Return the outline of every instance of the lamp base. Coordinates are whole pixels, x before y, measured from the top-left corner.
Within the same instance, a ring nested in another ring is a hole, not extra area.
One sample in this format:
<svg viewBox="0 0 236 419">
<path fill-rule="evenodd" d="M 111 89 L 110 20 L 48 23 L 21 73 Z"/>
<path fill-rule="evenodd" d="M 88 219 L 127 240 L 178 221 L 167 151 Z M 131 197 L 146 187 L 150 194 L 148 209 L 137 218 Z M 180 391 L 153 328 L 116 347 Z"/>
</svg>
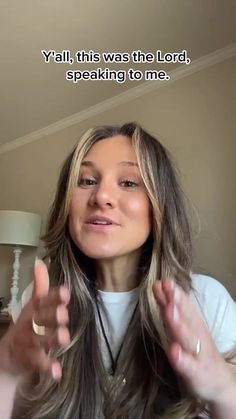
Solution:
<svg viewBox="0 0 236 419">
<path fill-rule="evenodd" d="M 17 297 L 19 289 L 18 284 L 19 280 L 20 262 L 20 258 L 22 251 L 21 247 L 16 246 L 13 251 L 14 255 L 13 270 L 12 283 L 10 293 L 11 291 L 11 298 L 7 308 L 5 310 L 11 315 L 14 308 L 18 306 Z"/>
</svg>

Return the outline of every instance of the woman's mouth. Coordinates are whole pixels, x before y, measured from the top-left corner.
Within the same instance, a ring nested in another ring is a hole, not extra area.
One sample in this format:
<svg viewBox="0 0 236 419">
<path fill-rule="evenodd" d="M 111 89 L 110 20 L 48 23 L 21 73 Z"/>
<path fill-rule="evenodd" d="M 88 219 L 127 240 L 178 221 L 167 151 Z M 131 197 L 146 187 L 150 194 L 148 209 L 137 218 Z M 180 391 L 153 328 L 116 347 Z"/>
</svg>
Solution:
<svg viewBox="0 0 236 419">
<path fill-rule="evenodd" d="M 118 227 L 118 225 L 110 223 L 97 223 L 93 222 L 95 223 L 87 223 L 85 224 L 85 228 L 91 231 L 98 232 L 107 232 L 113 230 Z"/>
</svg>

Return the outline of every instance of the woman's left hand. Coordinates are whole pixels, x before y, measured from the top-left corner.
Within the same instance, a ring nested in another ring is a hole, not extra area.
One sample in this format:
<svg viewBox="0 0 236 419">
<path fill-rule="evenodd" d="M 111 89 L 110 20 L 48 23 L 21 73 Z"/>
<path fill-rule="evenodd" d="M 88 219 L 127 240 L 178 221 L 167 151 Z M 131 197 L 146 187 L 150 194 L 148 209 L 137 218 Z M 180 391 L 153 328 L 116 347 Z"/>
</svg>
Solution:
<svg viewBox="0 0 236 419">
<path fill-rule="evenodd" d="M 212 337 L 207 326 L 200 313 L 190 300 L 189 296 L 171 279 L 166 279 L 161 281 L 157 281 L 153 288 L 154 294 L 160 309 L 167 334 L 170 339 L 170 344 L 167 356 L 172 366 L 182 378 L 186 386 L 187 390 L 204 401 L 212 404 L 221 399 L 227 398 L 227 394 L 234 388 L 236 392 L 236 380 L 231 369 L 217 349 Z"/>
</svg>

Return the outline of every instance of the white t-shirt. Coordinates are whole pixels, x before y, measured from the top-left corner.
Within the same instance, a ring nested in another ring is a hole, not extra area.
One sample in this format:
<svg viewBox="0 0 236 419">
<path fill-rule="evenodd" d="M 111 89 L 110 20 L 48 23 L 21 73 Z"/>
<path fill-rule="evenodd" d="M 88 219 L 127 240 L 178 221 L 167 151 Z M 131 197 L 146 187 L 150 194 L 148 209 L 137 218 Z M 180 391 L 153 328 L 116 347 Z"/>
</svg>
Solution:
<svg viewBox="0 0 236 419">
<path fill-rule="evenodd" d="M 136 288 L 127 292 L 110 292 L 98 291 L 98 303 L 101 299 L 106 312 L 100 309 L 103 324 L 108 341 L 112 352 L 113 358 L 115 360 L 125 335 L 129 323 L 138 300 L 139 288 Z M 100 323 L 97 315 L 96 317 L 97 324 L 100 335 L 101 348 L 102 356 L 105 368 L 109 370 L 111 366 L 111 362 L 105 340 L 103 335 L 101 332 Z"/>
<path fill-rule="evenodd" d="M 190 293 L 190 297 L 193 303 L 196 304 L 207 323 L 211 334 L 220 353 L 226 352 L 236 347 L 236 304 L 227 290 L 222 284 L 215 279 L 211 277 L 203 275 L 192 274 L 192 283 L 194 290 Z"/>
</svg>

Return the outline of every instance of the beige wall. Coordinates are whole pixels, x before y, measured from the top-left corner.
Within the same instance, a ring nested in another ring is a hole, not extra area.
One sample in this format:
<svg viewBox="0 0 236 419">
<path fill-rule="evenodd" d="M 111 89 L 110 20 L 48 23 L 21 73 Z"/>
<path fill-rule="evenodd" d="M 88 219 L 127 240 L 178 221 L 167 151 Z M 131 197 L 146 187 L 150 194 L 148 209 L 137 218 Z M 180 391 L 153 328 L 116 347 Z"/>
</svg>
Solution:
<svg viewBox="0 0 236 419">
<path fill-rule="evenodd" d="M 195 270 L 201 270 L 214 276 L 225 284 L 236 298 L 236 197 L 235 183 L 236 175 L 235 163 L 236 151 L 236 57 L 221 63 L 187 77 L 110 111 L 32 143 L 7 153 L 0 155 L 0 209 L 16 209 L 41 213 L 44 220 L 55 189 L 55 184 L 61 163 L 82 131 L 93 124 L 114 123 L 136 120 L 158 137 L 172 152 L 182 174 L 183 187 L 191 203 L 195 235 L 194 242 L 196 250 L 195 263 Z M 0 295 L 7 295 L 10 278 L 10 249 L 0 247 Z M 30 281 L 35 252 L 28 250 L 23 258 L 21 289 Z M 197 232 L 197 213 L 200 218 L 202 232 Z"/>
</svg>

